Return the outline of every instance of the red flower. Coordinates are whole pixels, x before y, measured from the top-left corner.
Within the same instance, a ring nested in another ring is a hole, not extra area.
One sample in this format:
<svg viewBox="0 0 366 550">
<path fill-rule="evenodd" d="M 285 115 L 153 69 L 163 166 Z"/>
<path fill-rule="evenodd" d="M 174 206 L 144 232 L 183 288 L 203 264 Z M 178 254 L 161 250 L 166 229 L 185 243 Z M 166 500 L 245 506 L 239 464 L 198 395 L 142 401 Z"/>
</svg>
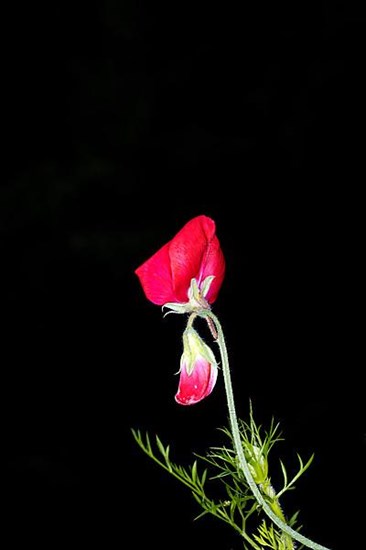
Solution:
<svg viewBox="0 0 366 550">
<path fill-rule="evenodd" d="M 135 270 L 147 298 L 156 305 L 164 305 L 168 303 L 186 304 L 192 300 L 191 283 L 194 278 L 199 296 L 211 305 L 216 299 L 220 288 L 222 284 L 225 272 L 225 260 L 215 230 L 215 222 L 203 214 L 192 219 L 166 244 L 149 259 Z M 197 305 L 197 295 L 195 304 Z"/>
<path fill-rule="evenodd" d="M 184 350 L 181 358 L 180 367 L 180 378 L 178 390 L 175 399 L 180 405 L 192 405 L 200 401 L 209 395 L 212 391 L 216 383 L 218 371 L 217 363 L 214 355 L 212 351 L 193 328 L 190 327 L 185 330 L 183 337 Z"/>
</svg>

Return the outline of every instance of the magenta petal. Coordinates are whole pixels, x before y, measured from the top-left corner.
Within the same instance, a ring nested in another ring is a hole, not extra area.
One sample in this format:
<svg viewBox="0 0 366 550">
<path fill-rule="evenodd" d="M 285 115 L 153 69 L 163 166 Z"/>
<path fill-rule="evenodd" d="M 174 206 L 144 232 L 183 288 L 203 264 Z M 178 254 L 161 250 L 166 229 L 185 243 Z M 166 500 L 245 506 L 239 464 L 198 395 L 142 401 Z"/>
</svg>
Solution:
<svg viewBox="0 0 366 550">
<path fill-rule="evenodd" d="M 198 285 L 208 276 L 214 275 L 216 280 L 213 281 L 209 292 L 207 298 L 209 302 L 213 302 L 216 297 L 224 277 L 225 265 L 224 258 L 217 238 L 215 234 L 215 222 L 207 216 L 202 215 L 194 218 L 187 223 L 177 234 L 170 243 L 169 248 L 173 285 L 176 296 L 182 301 L 187 301 L 187 292 L 192 278 L 196 278 Z"/>
<path fill-rule="evenodd" d="M 225 272 L 225 262 L 218 238 L 215 233 L 215 222 L 210 218 L 204 215 L 200 215 L 188 221 L 176 235 L 150 258 L 135 270 L 147 298 L 157 305 L 163 305 L 168 302 L 185 303 L 189 300 L 188 292 L 192 278 L 196 279 L 199 287 L 207 277 L 215 276 L 205 297 L 210 304 L 214 302 L 222 284 Z"/>
<path fill-rule="evenodd" d="M 187 374 L 186 366 L 183 364 L 180 374 L 180 378 L 178 390 L 175 399 L 180 405 L 192 405 L 197 403 L 209 395 L 212 391 L 216 383 L 217 377 L 217 367 L 208 362 L 205 358 L 199 356 L 196 360 L 191 374 Z"/>
<path fill-rule="evenodd" d="M 225 261 L 218 238 L 215 235 L 210 242 L 202 265 L 199 283 L 211 275 L 215 276 L 211 284 L 208 292 L 205 299 L 210 303 L 213 303 L 216 299 L 224 279 L 225 273 Z"/>
<path fill-rule="evenodd" d="M 157 305 L 162 305 L 168 302 L 178 302 L 173 290 L 169 254 L 169 243 L 164 246 L 138 268 L 134 271 L 139 279 L 146 296 L 150 301 Z"/>
</svg>

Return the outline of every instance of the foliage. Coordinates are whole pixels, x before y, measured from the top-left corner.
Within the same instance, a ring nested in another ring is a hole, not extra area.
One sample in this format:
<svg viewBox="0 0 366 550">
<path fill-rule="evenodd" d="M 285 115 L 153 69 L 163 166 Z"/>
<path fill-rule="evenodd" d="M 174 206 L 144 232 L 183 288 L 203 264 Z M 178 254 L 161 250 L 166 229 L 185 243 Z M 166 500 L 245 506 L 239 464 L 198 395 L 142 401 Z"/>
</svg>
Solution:
<svg viewBox="0 0 366 550">
<path fill-rule="evenodd" d="M 221 431 L 226 437 L 227 445 L 211 447 L 205 455 L 196 455 L 192 465 L 183 466 L 172 461 L 170 454 L 170 445 L 164 445 L 160 438 L 156 435 L 153 441 L 147 432 L 144 436 L 139 430 L 132 429 L 133 436 L 143 451 L 161 467 L 187 487 L 202 510 L 196 517 L 196 520 L 209 513 L 229 525 L 242 537 L 245 550 L 252 548 L 256 550 L 268 549 L 279 550 L 293 550 L 295 546 L 292 538 L 268 521 L 253 495 L 242 470 L 235 451 L 232 434 L 225 426 Z M 271 509 L 292 528 L 301 529 L 297 524 L 299 511 L 295 513 L 289 518 L 285 518 L 279 499 L 288 491 L 295 489 L 295 484 L 312 463 L 313 455 L 305 462 L 298 456 L 299 465 L 297 473 L 290 478 L 284 463 L 280 460 L 280 468 L 282 472 L 283 482 L 281 489 L 276 492 L 271 481 L 269 463 L 269 455 L 272 447 L 283 439 L 279 430 L 279 425 L 271 421 L 269 428 L 265 431 L 255 423 L 251 406 L 249 423 L 239 421 L 241 443 L 254 480 Z M 295 547 L 300 550 L 303 546 Z"/>
</svg>

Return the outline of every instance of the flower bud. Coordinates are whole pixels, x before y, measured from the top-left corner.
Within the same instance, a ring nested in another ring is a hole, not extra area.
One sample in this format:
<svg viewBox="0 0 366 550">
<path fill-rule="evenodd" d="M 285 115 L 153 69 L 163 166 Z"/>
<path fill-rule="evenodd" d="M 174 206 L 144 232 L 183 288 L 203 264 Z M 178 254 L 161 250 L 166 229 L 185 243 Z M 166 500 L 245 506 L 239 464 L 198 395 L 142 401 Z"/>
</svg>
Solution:
<svg viewBox="0 0 366 550">
<path fill-rule="evenodd" d="M 210 347 L 206 344 L 195 330 L 191 327 L 187 327 L 183 335 L 183 352 L 180 363 L 180 377 L 178 389 L 175 399 L 180 405 L 191 405 L 200 401 L 209 395 L 212 391 L 217 380 L 218 368 L 215 356 Z"/>
</svg>

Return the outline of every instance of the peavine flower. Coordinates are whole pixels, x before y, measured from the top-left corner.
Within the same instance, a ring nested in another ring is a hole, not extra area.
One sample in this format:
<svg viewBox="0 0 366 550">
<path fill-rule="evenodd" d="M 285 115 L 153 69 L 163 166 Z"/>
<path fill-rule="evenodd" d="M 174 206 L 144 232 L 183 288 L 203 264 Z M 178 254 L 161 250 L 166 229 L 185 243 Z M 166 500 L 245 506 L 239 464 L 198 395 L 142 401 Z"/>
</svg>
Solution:
<svg viewBox="0 0 366 550">
<path fill-rule="evenodd" d="M 210 309 L 210 305 L 215 301 L 223 281 L 225 272 L 225 261 L 216 232 L 215 222 L 204 214 L 192 219 L 166 244 L 150 258 L 135 270 L 147 298 L 155 304 L 168 308 L 175 313 L 191 313 L 183 338 L 184 351 L 181 358 L 179 387 L 175 398 L 178 403 L 185 405 L 197 403 L 211 393 L 216 383 L 218 368 L 214 354 L 192 327 L 195 316 Z M 213 321 L 207 315 L 206 320 L 214 337 L 217 337 Z"/>
<path fill-rule="evenodd" d="M 192 219 L 166 244 L 149 259 L 135 270 L 147 298 L 155 304 L 167 307 L 179 313 L 189 312 L 202 308 L 208 308 L 216 299 L 224 278 L 225 270 L 225 260 L 215 230 L 215 222 L 203 214 Z"/>
<path fill-rule="evenodd" d="M 180 363 L 180 378 L 178 390 L 175 399 L 180 405 L 191 405 L 200 401 L 211 393 L 217 380 L 218 368 L 215 357 L 211 349 L 205 343 L 196 331 L 191 327 L 187 327 L 183 335 L 183 352 Z"/>
</svg>

